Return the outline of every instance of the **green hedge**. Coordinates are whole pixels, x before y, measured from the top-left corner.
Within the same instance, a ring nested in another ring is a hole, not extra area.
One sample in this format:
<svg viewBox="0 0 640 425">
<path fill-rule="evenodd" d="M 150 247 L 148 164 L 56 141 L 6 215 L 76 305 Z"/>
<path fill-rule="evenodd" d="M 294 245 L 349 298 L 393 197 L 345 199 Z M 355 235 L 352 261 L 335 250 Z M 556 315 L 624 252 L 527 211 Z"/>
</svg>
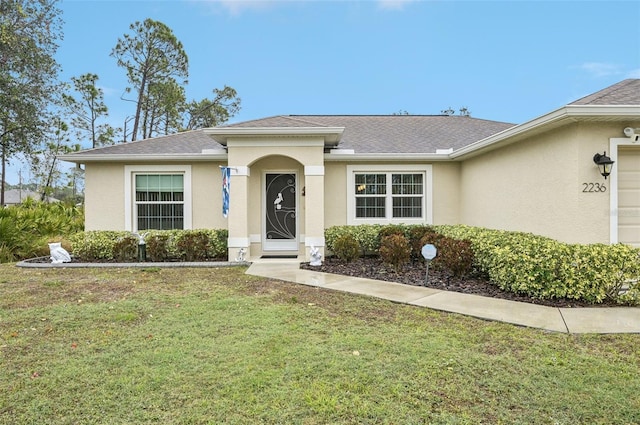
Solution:
<svg viewBox="0 0 640 425">
<path fill-rule="evenodd" d="M 380 245 L 380 231 L 385 226 L 379 225 L 360 225 L 356 226 L 335 226 L 325 229 L 325 240 L 326 248 L 332 252 L 334 251 L 335 243 L 341 236 L 348 235 L 352 236 L 358 243 L 362 251 L 362 255 L 375 254 L 378 252 Z"/>
<path fill-rule="evenodd" d="M 552 239 L 527 233 L 503 231 L 457 225 L 459 226 L 433 226 L 437 231 L 449 237 L 470 240 L 475 253 L 476 266 L 488 275 L 490 280 L 502 289 L 542 299 L 563 298 L 582 300 L 594 303 L 600 303 L 607 299 L 634 304 L 640 304 L 640 250 L 621 244 L 610 245 L 604 244 L 573 244 L 563 243 Z"/>
<path fill-rule="evenodd" d="M 473 268 L 487 275 L 490 281 L 502 289 L 540 299 L 566 298 L 598 303 L 608 299 L 631 304 L 640 304 L 640 250 L 621 244 L 567 244 L 545 237 L 528 233 L 503 231 L 459 225 L 416 226 L 412 225 L 361 225 L 357 226 L 335 226 L 325 230 L 326 248 L 333 253 L 335 243 L 341 236 L 350 235 L 358 242 L 363 254 L 378 253 L 380 248 L 380 235 L 403 234 L 413 246 L 414 255 L 421 242 L 434 243 L 440 252 L 433 265 L 441 265 L 463 275 L 469 272 L 469 259 L 473 260 Z M 466 241 L 471 244 L 471 250 L 460 244 L 450 242 L 451 240 Z M 449 240 L 434 236 L 433 231 Z M 444 253 L 444 249 L 457 251 Z"/>
<path fill-rule="evenodd" d="M 194 261 L 227 260 L 227 247 L 228 231 L 224 229 L 201 229 L 199 230 L 174 230 L 168 231 L 152 230 L 142 233 L 146 243 L 147 261 Z M 119 261 L 132 262 L 137 261 L 137 253 L 138 237 L 129 232 L 119 231 L 91 231 L 74 234 L 71 238 L 72 252 L 75 258 L 84 261 Z"/>
</svg>

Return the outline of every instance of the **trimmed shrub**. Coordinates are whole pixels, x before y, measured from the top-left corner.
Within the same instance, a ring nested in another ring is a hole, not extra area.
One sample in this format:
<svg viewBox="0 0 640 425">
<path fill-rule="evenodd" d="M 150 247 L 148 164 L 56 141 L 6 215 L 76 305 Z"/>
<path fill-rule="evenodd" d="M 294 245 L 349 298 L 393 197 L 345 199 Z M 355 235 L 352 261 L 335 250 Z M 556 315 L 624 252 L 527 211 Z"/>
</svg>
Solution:
<svg viewBox="0 0 640 425">
<path fill-rule="evenodd" d="M 335 254 L 335 244 L 337 240 L 341 237 L 345 235 L 353 235 L 352 226 L 333 226 L 324 230 L 326 248 Z"/>
<path fill-rule="evenodd" d="M 175 241 L 179 256 L 185 261 L 202 261 L 206 259 L 208 254 L 209 236 L 205 231 L 199 230 L 187 230 L 178 234 Z"/>
<path fill-rule="evenodd" d="M 457 277 L 470 275 L 473 270 L 474 258 L 474 254 L 471 242 L 467 240 L 458 240 L 441 236 L 438 240 L 436 246 L 438 250 L 437 260 L 438 264 L 451 271 Z"/>
<path fill-rule="evenodd" d="M 610 245 L 602 244 L 567 244 L 548 238 L 527 233 L 494 230 L 464 226 L 435 226 L 437 231 L 454 238 L 470 240 L 475 254 L 475 263 L 477 268 L 488 275 L 490 280 L 502 289 L 542 299 L 555 298 L 564 298 L 577 299 L 599 304 L 606 299 L 622 302 L 640 304 L 640 250 L 623 244 Z"/>
<path fill-rule="evenodd" d="M 163 262 L 169 260 L 169 240 L 170 234 L 166 232 L 154 232 L 145 236 L 146 250 L 146 257 L 153 262 Z"/>
<path fill-rule="evenodd" d="M 363 256 L 376 254 L 379 248 L 380 244 L 379 232 L 382 227 L 381 225 L 360 225 L 356 226 L 351 226 L 350 233 L 356 240 L 361 247 Z"/>
<path fill-rule="evenodd" d="M 119 240 L 121 240 L 132 235 L 128 232 L 118 231 L 90 231 L 75 234 L 71 238 L 73 249 L 73 255 L 78 259 L 85 261 L 111 261 L 115 260 L 115 247 Z"/>
<path fill-rule="evenodd" d="M 344 234 L 336 239 L 333 244 L 333 253 L 340 259 L 347 262 L 350 262 L 356 259 L 360 256 L 361 248 L 355 238 L 350 234 Z"/>
<path fill-rule="evenodd" d="M 379 252 L 382 261 L 393 266 L 396 271 L 400 271 L 409 260 L 411 255 L 411 247 L 406 237 L 402 234 L 397 233 L 393 233 L 382 238 Z"/>
<path fill-rule="evenodd" d="M 380 229 L 384 226 L 378 225 L 360 225 L 356 226 L 335 226 L 325 229 L 325 242 L 327 250 L 337 256 L 335 253 L 335 242 L 341 237 L 345 235 L 350 235 L 356 240 L 361 250 L 362 255 L 376 254 L 379 248 L 379 235 Z"/>
<path fill-rule="evenodd" d="M 117 240 L 113 246 L 113 256 L 114 260 L 121 262 L 133 262 L 137 261 L 138 253 L 138 238 L 131 234 L 129 234 L 124 236 Z"/>
<path fill-rule="evenodd" d="M 422 247 L 427 244 L 432 244 L 438 248 L 439 246 L 439 240 L 444 237 L 428 226 L 412 226 L 409 230 L 409 242 L 411 246 L 411 257 L 414 259 L 422 259 Z"/>
<path fill-rule="evenodd" d="M 640 250 L 624 245 L 593 244 L 589 245 L 568 244 L 530 233 L 495 230 L 459 225 L 413 226 L 395 225 L 391 226 L 364 225 L 360 226 L 336 226 L 325 230 L 325 238 L 328 250 L 336 254 L 336 241 L 346 235 L 357 241 L 364 252 L 362 240 L 368 241 L 366 251 L 370 251 L 374 240 L 380 241 L 384 236 L 403 235 L 408 238 L 413 258 L 421 258 L 421 247 L 428 243 L 435 245 L 438 250 L 438 255 L 432 264 L 437 267 L 445 267 L 461 277 L 475 270 L 486 275 L 492 283 L 505 290 L 541 299 L 556 298 L 567 298 L 599 303 L 607 299 L 628 303 L 640 304 Z M 380 232 L 378 237 L 373 237 L 374 231 Z M 378 245 L 378 253 L 382 245 Z"/>
<path fill-rule="evenodd" d="M 208 229 L 206 230 L 152 230 L 142 233 L 146 246 L 147 259 L 154 262 L 177 261 L 201 261 L 215 259 L 226 259 L 227 253 L 227 230 Z M 72 238 L 74 256 L 85 261 L 137 261 L 138 240 L 137 236 L 129 232 L 94 231 L 90 232 L 79 233 Z"/>
<path fill-rule="evenodd" d="M 209 236 L 209 242 L 208 246 L 207 253 L 208 258 L 213 259 L 222 259 L 226 260 L 228 255 L 228 229 L 208 229 L 206 231 Z"/>
<path fill-rule="evenodd" d="M 407 226 L 401 225 L 386 225 L 381 228 L 379 232 L 379 238 L 381 245 L 383 239 L 388 236 L 397 235 L 406 236 L 409 230 Z"/>
</svg>

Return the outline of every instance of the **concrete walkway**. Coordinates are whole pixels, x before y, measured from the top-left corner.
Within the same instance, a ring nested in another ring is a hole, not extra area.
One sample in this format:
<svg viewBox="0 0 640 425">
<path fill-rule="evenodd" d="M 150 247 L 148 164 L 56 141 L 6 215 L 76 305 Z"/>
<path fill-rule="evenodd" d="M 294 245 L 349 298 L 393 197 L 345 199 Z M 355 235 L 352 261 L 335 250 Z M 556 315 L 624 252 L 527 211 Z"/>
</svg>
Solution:
<svg viewBox="0 0 640 425">
<path fill-rule="evenodd" d="M 299 260 L 253 260 L 246 274 L 248 274 L 357 294 L 361 294 L 402 303 L 466 315 L 488 320 L 505 322 L 517 325 L 551 331 L 575 334 L 586 333 L 640 333 L 640 308 L 634 307 L 557 308 L 492 298 L 383 281 L 358 278 L 299 269 Z"/>
</svg>

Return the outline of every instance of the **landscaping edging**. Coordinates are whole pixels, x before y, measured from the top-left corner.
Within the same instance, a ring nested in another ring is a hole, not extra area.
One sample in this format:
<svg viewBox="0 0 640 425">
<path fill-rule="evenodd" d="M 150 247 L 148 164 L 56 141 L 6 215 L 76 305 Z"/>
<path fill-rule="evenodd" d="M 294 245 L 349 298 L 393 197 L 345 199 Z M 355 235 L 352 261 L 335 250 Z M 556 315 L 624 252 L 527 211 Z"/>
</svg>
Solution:
<svg viewBox="0 0 640 425">
<path fill-rule="evenodd" d="M 16 263 L 16 267 L 27 268 L 117 268 L 181 268 L 179 267 L 211 268 L 249 265 L 252 263 L 246 261 L 240 262 L 219 261 L 201 262 L 142 262 L 120 263 L 85 263 L 73 262 L 56 264 L 49 262 L 32 262 L 35 260 L 41 260 L 48 257 L 40 257 L 38 258 L 24 260 Z"/>
</svg>

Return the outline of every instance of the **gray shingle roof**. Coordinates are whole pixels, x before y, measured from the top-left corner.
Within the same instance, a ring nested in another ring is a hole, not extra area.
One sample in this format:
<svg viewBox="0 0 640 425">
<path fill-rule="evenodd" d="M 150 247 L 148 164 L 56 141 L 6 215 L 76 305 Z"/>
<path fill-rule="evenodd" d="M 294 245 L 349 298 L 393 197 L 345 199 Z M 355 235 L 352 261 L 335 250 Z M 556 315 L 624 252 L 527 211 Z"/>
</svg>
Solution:
<svg viewBox="0 0 640 425">
<path fill-rule="evenodd" d="M 168 155 L 175 154 L 199 154 L 204 149 L 219 150 L 223 155 L 225 151 L 223 147 L 200 129 L 196 130 L 178 133 L 171 135 L 120 144 L 87 150 L 81 153 L 86 154 L 125 155 L 153 155 L 164 154 Z"/>
<path fill-rule="evenodd" d="M 344 127 L 345 129 L 338 147 L 346 149 L 354 149 L 356 153 L 435 153 L 436 149 L 457 149 L 509 128 L 515 124 L 484 120 L 461 116 L 373 115 L 303 115 L 290 115 L 286 116 L 277 116 L 229 125 L 228 128 L 251 127 Z"/>
<path fill-rule="evenodd" d="M 344 131 L 338 148 L 353 149 L 356 154 L 384 153 L 424 154 L 435 153 L 437 149 L 459 149 L 498 133 L 514 126 L 514 124 L 484 120 L 465 116 L 423 115 L 280 115 L 231 124 L 218 128 L 304 128 L 343 127 Z M 167 157 L 193 154 L 198 155 L 205 149 L 212 153 L 224 154 L 226 149 L 201 129 L 171 135 L 88 150 L 64 156 L 68 159 L 76 155 L 101 155 L 146 156 L 158 156 Z M 640 79 L 628 79 L 590 95 L 577 100 L 569 105 L 640 105 Z"/>
<path fill-rule="evenodd" d="M 569 104 L 571 105 L 640 105 L 640 79 L 627 79 L 590 95 L 586 96 Z"/>
</svg>

